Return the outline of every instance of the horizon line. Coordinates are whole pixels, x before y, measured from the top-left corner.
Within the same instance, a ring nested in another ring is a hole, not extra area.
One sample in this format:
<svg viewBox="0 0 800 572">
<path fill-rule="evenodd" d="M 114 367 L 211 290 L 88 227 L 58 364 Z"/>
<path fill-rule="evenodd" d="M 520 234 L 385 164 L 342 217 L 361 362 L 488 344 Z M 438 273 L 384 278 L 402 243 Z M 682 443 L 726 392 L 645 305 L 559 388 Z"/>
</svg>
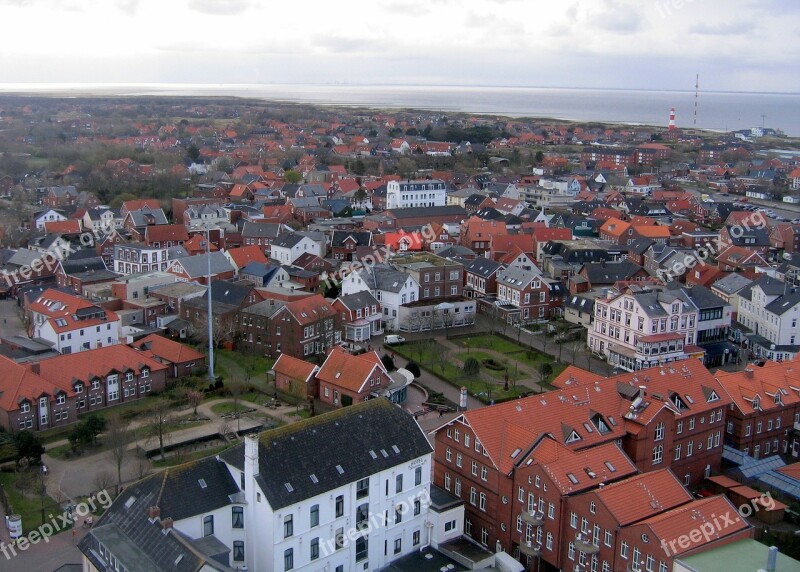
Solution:
<svg viewBox="0 0 800 572">
<path fill-rule="evenodd" d="M 4 82 L 0 81 L 0 92 L 12 92 L 18 90 L 48 90 L 90 88 L 192 87 L 210 89 L 218 89 L 236 87 L 240 88 L 294 86 L 341 88 L 354 87 L 399 88 L 503 89 L 512 90 L 538 89 L 588 91 L 613 91 L 679 93 L 695 93 L 694 89 L 653 88 L 631 87 L 601 87 L 579 86 L 537 85 L 457 84 L 389 83 L 369 83 L 343 82 L 245 83 L 241 82 L 223 83 L 175 82 Z M 698 93 L 716 94 L 766 95 L 799 96 L 800 92 L 792 91 L 749 91 L 727 90 L 705 90 L 699 89 Z"/>
</svg>

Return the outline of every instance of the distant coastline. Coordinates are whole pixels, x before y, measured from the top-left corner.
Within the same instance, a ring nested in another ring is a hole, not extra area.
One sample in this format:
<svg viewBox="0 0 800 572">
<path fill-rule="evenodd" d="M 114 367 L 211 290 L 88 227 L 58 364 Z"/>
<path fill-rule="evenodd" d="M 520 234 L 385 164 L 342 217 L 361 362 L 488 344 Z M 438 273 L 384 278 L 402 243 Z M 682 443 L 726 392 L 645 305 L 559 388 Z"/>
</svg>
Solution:
<svg viewBox="0 0 800 572">
<path fill-rule="evenodd" d="M 401 109 L 417 109 L 442 112 L 538 118 L 563 121 L 592 122 L 629 125 L 666 126 L 670 107 L 676 107 L 679 127 L 724 132 L 764 126 L 779 129 L 789 136 L 800 137 L 800 93 L 699 92 L 697 121 L 695 126 L 693 91 L 529 87 L 372 85 L 284 84 L 0 84 L 0 95 L 70 97 L 231 97 L 290 103 L 394 110 Z"/>
</svg>

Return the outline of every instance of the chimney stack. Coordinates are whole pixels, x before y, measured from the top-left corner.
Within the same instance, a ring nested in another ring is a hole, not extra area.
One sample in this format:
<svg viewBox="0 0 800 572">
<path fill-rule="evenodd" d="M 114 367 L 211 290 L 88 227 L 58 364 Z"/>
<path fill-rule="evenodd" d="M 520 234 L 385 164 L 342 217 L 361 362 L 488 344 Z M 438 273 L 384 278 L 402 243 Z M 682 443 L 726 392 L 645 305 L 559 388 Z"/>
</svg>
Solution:
<svg viewBox="0 0 800 572">
<path fill-rule="evenodd" d="M 166 530 L 169 529 L 173 528 L 173 519 L 171 518 L 166 518 L 161 521 L 162 529 Z"/>
<path fill-rule="evenodd" d="M 776 546 L 771 546 L 768 551 L 767 569 L 766 567 L 767 572 L 773 572 L 776 570 L 778 549 Z"/>
<path fill-rule="evenodd" d="M 148 510 L 148 516 L 150 520 L 154 520 L 160 517 L 160 508 L 157 506 L 151 506 Z"/>
</svg>

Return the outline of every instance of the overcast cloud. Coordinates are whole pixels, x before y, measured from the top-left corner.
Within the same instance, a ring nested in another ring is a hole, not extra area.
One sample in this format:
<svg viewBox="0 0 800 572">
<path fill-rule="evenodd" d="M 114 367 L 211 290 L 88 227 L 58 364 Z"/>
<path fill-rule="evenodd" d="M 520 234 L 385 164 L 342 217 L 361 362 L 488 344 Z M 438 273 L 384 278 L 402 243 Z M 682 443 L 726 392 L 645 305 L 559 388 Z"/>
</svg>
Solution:
<svg viewBox="0 0 800 572">
<path fill-rule="evenodd" d="M 697 72 L 704 90 L 800 92 L 800 3 L 795 0 L 603 0 L 540 1 L 526 0 L 374 0 L 370 2 L 303 0 L 265 2 L 260 0 L 0 0 L 0 20 L 6 24 L 0 51 L 0 83 L 295 83 L 414 84 L 692 89 Z"/>
</svg>

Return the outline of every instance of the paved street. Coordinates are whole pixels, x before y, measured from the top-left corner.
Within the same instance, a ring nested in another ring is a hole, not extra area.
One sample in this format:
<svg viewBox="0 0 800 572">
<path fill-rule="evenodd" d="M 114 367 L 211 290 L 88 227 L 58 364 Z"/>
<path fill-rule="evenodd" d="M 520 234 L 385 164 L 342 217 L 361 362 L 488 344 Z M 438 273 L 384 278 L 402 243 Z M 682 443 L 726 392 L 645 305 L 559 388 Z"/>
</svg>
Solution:
<svg viewBox="0 0 800 572">
<path fill-rule="evenodd" d="M 25 335 L 25 331 L 20 319 L 16 300 L 10 299 L 5 300 L 0 300 L 0 337 L 7 338 L 16 335 Z"/>
</svg>

